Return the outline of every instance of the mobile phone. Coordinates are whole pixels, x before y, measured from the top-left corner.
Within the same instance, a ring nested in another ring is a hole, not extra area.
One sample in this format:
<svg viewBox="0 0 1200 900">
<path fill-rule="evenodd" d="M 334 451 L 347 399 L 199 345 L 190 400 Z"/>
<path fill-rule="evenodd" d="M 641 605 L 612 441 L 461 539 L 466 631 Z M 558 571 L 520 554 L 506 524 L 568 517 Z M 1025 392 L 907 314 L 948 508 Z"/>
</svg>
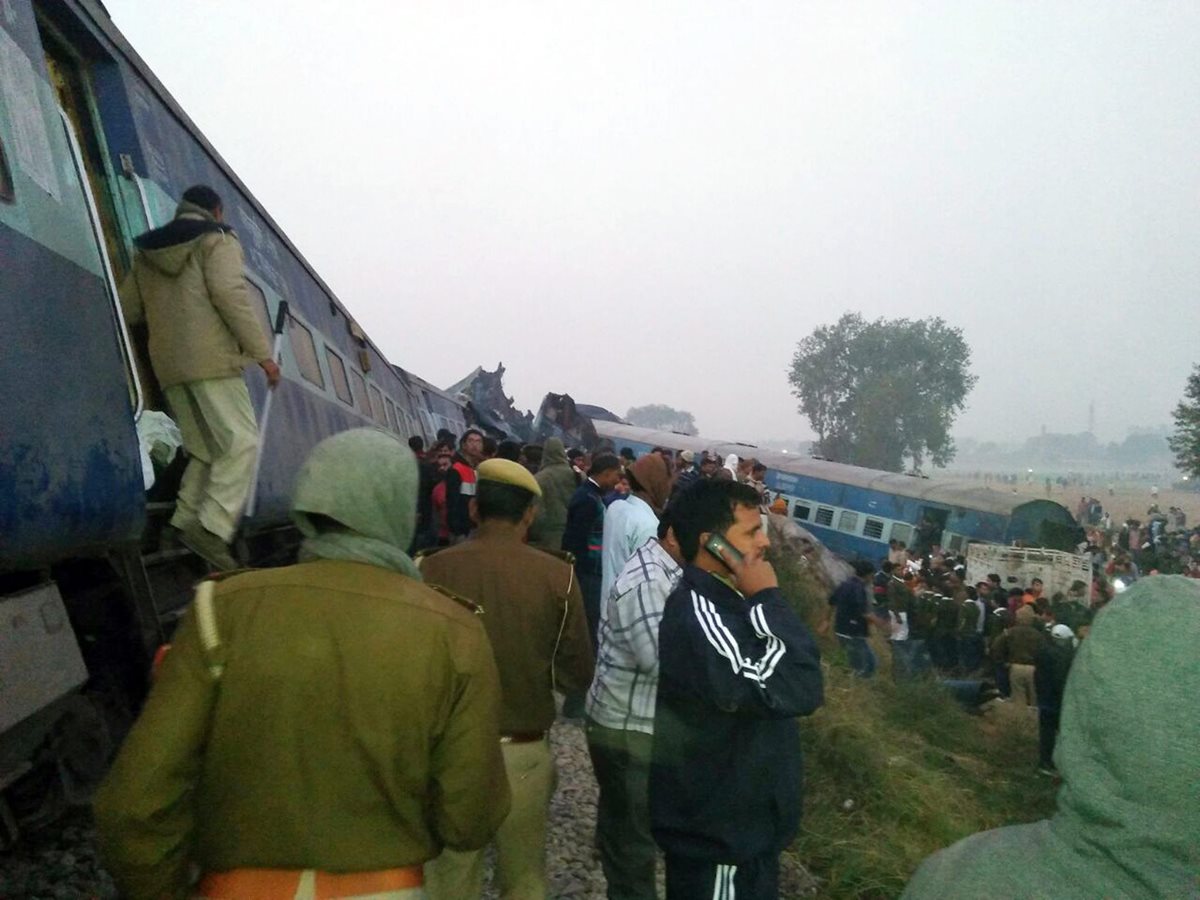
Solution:
<svg viewBox="0 0 1200 900">
<path fill-rule="evenodd" d="M 705 543 L 704 548 L 719 561 L 732 570 L 734 566 L 743 563 L 743 555 L 719 534 L 713 533 Z"/>
</svg>

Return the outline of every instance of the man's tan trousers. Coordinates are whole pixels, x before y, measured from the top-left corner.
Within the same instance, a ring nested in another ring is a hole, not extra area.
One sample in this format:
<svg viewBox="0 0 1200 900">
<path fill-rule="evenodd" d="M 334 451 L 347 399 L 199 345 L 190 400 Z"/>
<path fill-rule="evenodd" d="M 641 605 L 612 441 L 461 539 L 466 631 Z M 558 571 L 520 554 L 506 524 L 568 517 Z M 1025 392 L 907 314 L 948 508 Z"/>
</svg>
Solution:
<svg viewBox="0 0 1200 900">
<path fill-rule="evenodd" d="M 498 831 L 494 840 L 497 855 L 495 881 L 501 900 L 546 900 L 545 851 L 548 808 L 555 786 L 556 774 L 548 739 L 534 742 L 502 744 L 502 751 L 512 796 L 511 810 Z M 426 892 L 430 900 L 479 900 L 483 884 L 483 851 L 460 852 L 447 849 L 436 859 L 425 865 Z"/>
<path fill-rule="evenodd" d="M 257 426 L 247 387 L 241 376 L 183 383 L 166 388 L 164 392 L 170 411 L 180 430 L 189 461 L 182 480 L 172 525 L 183 530 L 197 522 L 229 544 L 235 534 L 251 485 L 258 443 Z"/>
</svg>

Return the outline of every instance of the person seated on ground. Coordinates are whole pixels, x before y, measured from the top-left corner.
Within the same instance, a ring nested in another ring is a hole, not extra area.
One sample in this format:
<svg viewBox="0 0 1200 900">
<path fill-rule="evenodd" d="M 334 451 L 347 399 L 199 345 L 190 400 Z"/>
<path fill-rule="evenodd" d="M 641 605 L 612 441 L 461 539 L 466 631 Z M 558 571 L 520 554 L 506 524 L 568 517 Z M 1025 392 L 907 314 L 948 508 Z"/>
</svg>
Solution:
<svg viewBox="0 0 1200 900">
<path fill-rule="evenodd" d="M 1060 900 L 1103 898 L 1182 898 L 1196 895 L 1200 868 L 1200 780 L 1196 776 L 1196 748 L 1200 746 L 1200 716 L 1195 714 L 1195 698 L 1200 695 L 1200 666 L 1196 666 L 1196 637 L 1200 632 L 1200 584 L 1180 576 L 1159 576 L 1141 580 L 1111 602 L 1095 621 L 1076 654 L 1063 699 L 1060 730 L 1054 760 L 1062 779 L 1055 816 L 1038 822 L 977 833 L 929 857 L 918 870 L 903 893 L 903 900 L 1054 898 Z"/>
</svg>

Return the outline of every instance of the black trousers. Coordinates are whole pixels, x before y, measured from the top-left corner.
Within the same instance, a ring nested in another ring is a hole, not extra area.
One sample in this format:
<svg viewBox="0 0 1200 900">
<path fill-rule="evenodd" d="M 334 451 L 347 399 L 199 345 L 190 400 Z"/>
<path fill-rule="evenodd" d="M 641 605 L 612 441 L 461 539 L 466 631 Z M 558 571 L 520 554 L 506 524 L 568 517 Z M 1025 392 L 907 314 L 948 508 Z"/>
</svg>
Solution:
<svg viewBox="0 0 1200 900">
<path fill-rule="evenodd" d="M 607 900 L 656 900 L 656 846 L 650 831 L 648 786 L 652 736 L 639 732 L 606 728 L 590 721 L 586 725 L 587 741 L 595 775 L 600 789 L 596 828 L 596 843 L 608 887 Z"/>
<path fill-rule="evenodd" d="M 1039 734 L 1039 765 L 1048 768 L 1053 768 L 1053 754 L 1059 729 L 1060 710 L 1056 709 L 1039 708 L 1038 712 Z"/>
<path fill-rule="evenodd" d="M 740 865 L 722 864 L 666 854 L 665 858 L 666 868 L 666 900 L 778 900 L 779 878 L 779 854 L 760 857 Z"/>
</svg>

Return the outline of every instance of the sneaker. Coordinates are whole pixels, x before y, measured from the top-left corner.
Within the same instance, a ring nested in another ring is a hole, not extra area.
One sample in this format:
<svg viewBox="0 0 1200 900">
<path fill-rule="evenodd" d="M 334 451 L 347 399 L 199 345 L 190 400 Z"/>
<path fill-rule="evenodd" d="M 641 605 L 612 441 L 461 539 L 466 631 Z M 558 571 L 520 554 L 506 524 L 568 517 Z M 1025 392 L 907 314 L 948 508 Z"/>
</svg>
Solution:
<svg viewBox="0 0 1200 900">
<path fill-rule="evenodd" d="M 186 547 L 204 560 L 218 571 L 231 571 L 239 568 L 239 564 L 230 553 L 228 545 L 218 536 L 197 524 L 179 532 L 179 540 Z"/>
</svg>

